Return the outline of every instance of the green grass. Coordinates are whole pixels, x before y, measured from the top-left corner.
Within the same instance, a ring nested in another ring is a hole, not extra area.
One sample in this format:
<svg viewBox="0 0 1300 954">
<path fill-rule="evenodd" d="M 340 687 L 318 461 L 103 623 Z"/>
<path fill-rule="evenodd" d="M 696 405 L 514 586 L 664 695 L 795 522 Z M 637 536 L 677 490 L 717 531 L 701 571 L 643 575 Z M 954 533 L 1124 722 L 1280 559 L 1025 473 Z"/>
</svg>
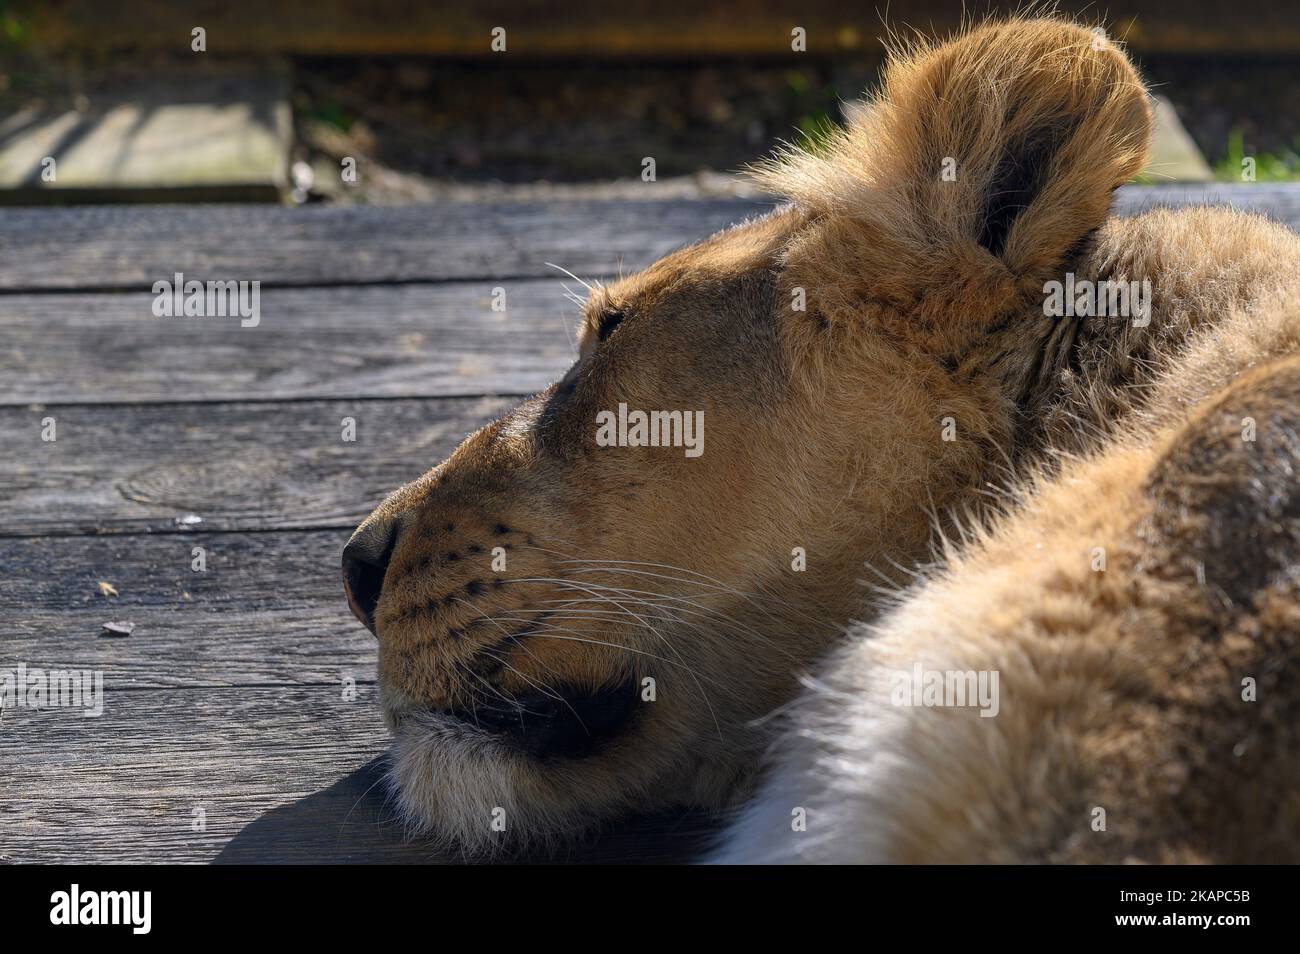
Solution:
<svg viewBox="0 0 1300 954">
<path fill-rule="evenodd" d="M 1227 154 L 1214 167 L 1215 178 L 1220 181 L 1231 182 L 1243 181 L 1243 160 L 1252 157 L 1255 161 L 1254 177 L 1256 182 L 1284 182 L 1300 180 L 1300 140 L 1295 141 L 1296 148 L 1282 153 L 1261 153 L 1248 155 L 1244 150 L 1244 141 L 1241 131 L 1234 131 L 1229 137 Z"/>
<path fill-rule="evenodd" d="M 9 3 L 4 0 L 0 0 L 0 42 L 6 42 L 15 46 L 26 46 L 28 31 L 25 23 L 11 9 Z"/>
<path fill-rule="evenodd" d="M 309 118 L 325 123 L 346 133 L 350 130 L 357 118 L 355 114 L 342 105 L 332 100 L 299 96 L 296 104 L 301 112 Z"/>
</svg>

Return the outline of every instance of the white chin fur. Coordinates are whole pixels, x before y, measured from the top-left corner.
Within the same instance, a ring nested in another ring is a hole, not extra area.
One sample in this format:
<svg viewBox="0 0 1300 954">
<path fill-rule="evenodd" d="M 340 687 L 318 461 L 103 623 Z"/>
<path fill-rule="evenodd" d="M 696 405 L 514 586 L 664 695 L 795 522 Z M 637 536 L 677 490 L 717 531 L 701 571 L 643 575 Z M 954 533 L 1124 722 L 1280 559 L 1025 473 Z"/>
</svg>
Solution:
<svg viewBox="0 0 1300 954">
<path fill-rule="evenodd" d="M 395 732 L 388 774 L 392 792 L 401 815 L 411 833 L 431 838 L 449 847 L 453 845 L 474 852 L 487 852 L 506 846 L 510 822 L 516 814 L 515 777 L 520 768 L 512 762 L 511 754 L 486 737 L 466 732 L 455 720 L 432 713 L 406 715 Z M 507 831 L 498 830 L 503 823 Z"/>
<path fill-rule="evenodd" d="M 539 763 L 484 734 L 476 732 L 450 716 L 433 713 L 407 714 L 395 735 L 390 757 L 389 777 L 396 804 L 411 833 L 427 837 L 444 846 L 475 855 L 556 844 L 594 825 L 611 806 L 580 803 L 569 789 L 585 771 L 582 761 Z"/>
<path fill-rule="evenodd" d="M 635 735 L 598 754 L 581 758 L 536 760 L 468 727 L 450 716 L 424 712 L 405 715 L 393 738 L 388 775 L 394 801 L 411 834 L 431 838 L 441 845 L 476 856 L 524 848 L 545 850 L 568 842 L 601 824 L 630 812 L 682 806 L 721 808 L 736 785 L 735 767 L 718 758 L 682 760 L 691 749 L 667 750 L 663 743 Z"/>
<path fill-rule="evenodd" d="M 396 805 L 410 832 L 472 855 L 489 855 L 507 850 L 542 849 L 565 844 L 603 823 L 627 812 L 663 806 L 663 789 L 654 780 L 680 776 L 680 768 L 661 754 L 644 758 L 640 755 L 655 748 L 632 739 L 610 751 L 574 759 L 535 759 L 473 730 L 451 716 L 422 712 L 402 717 L 390 754 L 389 778 Z M 698 792 L 683 792 L 682 803 L 699 805 Z"/>
</svg>

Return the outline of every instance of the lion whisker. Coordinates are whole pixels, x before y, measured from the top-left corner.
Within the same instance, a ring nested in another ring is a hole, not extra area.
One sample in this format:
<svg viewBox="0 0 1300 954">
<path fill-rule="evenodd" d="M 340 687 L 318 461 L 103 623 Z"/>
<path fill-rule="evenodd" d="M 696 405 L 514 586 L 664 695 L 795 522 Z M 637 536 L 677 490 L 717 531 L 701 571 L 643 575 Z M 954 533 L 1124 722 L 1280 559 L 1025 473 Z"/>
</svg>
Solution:
<svg viewBox="0 0 1300 954">
<path fill-rule="evenodd" d="M 714 608 L 705 606 L 686 597 L 677 597 L 646 590 L 639 590 L 592 583 L 591 587 L 621 594 L 639 594 L 629 596 L 627 601 L 666 610 L 671 608 L 659 603 L 649 603 L 638 596 L 648 594 L 659 599 L 682 603 L 692 607 L 693 615 L 702 616 L 717 625 L 727 624 L 734 631 L 751 637 L 784 653 L 780 644 L 729 615 Z M 586 592 L 590 591 L 567 580 L 538 578 L 530 578 L 520 582 L 537 582 L 542 581 Z M 676 621 L 686 623 L 680 616 L 675 616 Z"/>
<path fill-rule="evenodd" d="M 698 678 L 698 674 L 689 664 L 622 644 L 574 635 L 562 636 L 557 633 L 580 633 L 584 631 L 548 627 L 529 634 L 530 638 L 544 638 L 585 643 L 602 646 L 638 655 L 682 669 Z M 708 677 L 703 677 L 712 684 L 721 685 L 718 681 Z"/>
<path fill-rule="evenodd" d="M 673 643 L 665 638 L 655 627 L 631 610 L 625 607 L 616 599 L 606 596 L 599 596 L 599 601 L 609 602 L 626 610 L 630 616 L 642 623 L 646 630 L 662 642 L 686 665 Z M 723 737 L 721 727 L 712 703 L 694 671 L 687 667 L 714 722 L 720 741 Z M 596 597 L 599 587 L 593 587 L 570 580 L 562 580 L 552 579 L 550 582 L 589 592 Z"/>
<path fill-rule="evenodd" d="M 585 281 L 569 270 L 556 264 L 549 262 L 545 262 L 544 264 L 566 275 L 576 281 L 581 285 L 589 292 L 593 292 L 596 290 L 593 285 Z"/>
<path fill-rule="evenodd" d="M 529 548 L 564 557 L 560 563 L 598 564 L 608 568 L 607 572 L 619 572 L 636 573 L 693 585 L 704 586 L 699 581 L 670 576 L 661 576 L 637 570 L 624 570 L 623 567 L 648 567 L 693 575 L 700 578 L 715 588 L 750 601 L 761 611 L 768 612 L 764 607 L 757 605 L 759 600 L 777 603 L 783 609 L 790 610 L 812 623 L 821 625 L 820 621 L 808 616 L 793 606 L 789 601 L 768 593 L 750 593 L 740 590 L 702 572 L 678 566 L 647 561 L 639 561 L 610 559 L 596 560 L 573 557 L 551 549 L 533 546 Z"/>
<path fill-rule="evenodd" d="M 526 682 L 546 695 L 563 703 L 581 723 L 581 718 L 568 700 L 558 690 L 546 683 L 539 685 L 530 679 L 500 656 L 485 648 L 480 650 L 499 662 Z M 509 632 L 494 619 L 467 601 L 457 597 L 457 601 L 479 612 L 480 618 L 498 627 L 504 636 L 515 641 L 516 645 L 520 644 L 514 633 Z M 482 681 L 487 682 L 479 674 L 469 670 L 474 676 Z"/>
</svg>

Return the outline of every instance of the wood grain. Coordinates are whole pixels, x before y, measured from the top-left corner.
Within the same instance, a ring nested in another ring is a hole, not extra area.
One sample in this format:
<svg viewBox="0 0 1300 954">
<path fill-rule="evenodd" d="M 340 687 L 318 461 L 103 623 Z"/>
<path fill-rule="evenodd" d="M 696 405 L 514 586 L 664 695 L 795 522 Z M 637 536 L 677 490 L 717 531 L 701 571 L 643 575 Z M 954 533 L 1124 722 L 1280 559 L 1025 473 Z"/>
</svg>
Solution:
<svg viewBox="0 0 1300 954">
<path fill-rule="evenodd" d="M 1220 205 L 1263 214 L 1300 231 L 1300 183 L 1214 183 L 1183 183 L 1149 186 L 1127 185 L 1117 191 L 1115 209 L 1117 215 L 1130 216 L 1155 207 L 1177 208 L 1202 205 Z"/>
<path fill-rule="evenodd" d="M 394 207 L 118 206 L 7 210 L 0 220 L 1 290 L 144 290 L 180 271 L 189 279 L 258 280 L 266 287 L 281 285 L 328 285 L 406 281 L 481 280 L 559 275 L 545 263 L 558 264 L 586 278 L 639 268 L 677 246 L 702 239 L 718 229 L 770 208 L 770 203 L 733 199 L 653 201 L 654 183 L 646 183 L 647 202 L 570 201 L 435 204 Z"/>
<path fill-rule="evenodd" d="M 199 533 L 102 537 L 0 539 L 0 566 L 4 567 L 0 606 L 5 623 L 0 666 L 102 670 L 109 688 L 208 687 L 264 684 L 342 686 L 346 676 L 363 685 L 375 682 L 376 641 L 351 615 L 343 599 L 339 557 L 350 532 L 344 531 L 223 534 Z M 127 639 L 101 636 L 103 622 L 126 620 L 136 625 Z M 202 547 L 206 570 L 194 571 L 194 547 Z M 103 595 L 99 583 L 110 583 L 118 595 Z"/>
<path fill-rule="evenodd" d="M 12 452 L 0 456 L 0 482 L 7 503 L 0 511 L 0 536 L 74 533 L 254 530 L 355 526 L 384 496 L 446 458 L 464 437 L 517 403 L 513 398 L 482 398 L 161 405 L 75 405 L 39 410 L 22 407 L 0 408 L 0 444 Z M 41 440 L 42 420 L 54 416 L 57 440 Z M 355 420 L 355 441 L 343 441 L 343 419 Z"/>
<path fill-rule="evenodd" d="M 550 261 L 587 278 L 637 269 L 679 245 L 700 240 L 716 230 L 770 208 L 771 202 L 739 199 L 673 200 L 639 202 L 573 201 L 436 204 L 393 208 L 224 206 L 88 207 L 7 210 L 0 222 L 0 244 L 6 265 L 0 272 L 0 290 L 145 290 L 179 270 L 194 279 L 260 280 L 264 286 L 496 279 L 553 276 Z M 1223 204 L 1264 211 L 1295 227 L 1300 226 L 1300 184 L 1214 183 L 1206 185 L 1126 186 L 1117 193 L 1117 212 L 1124 215 L 1151 205 Z"/>
<path fill-rule="evenodd" d="M 559 277 L 542 281 L 266 290 L 260 295 L 260 323 L 242 328 L 238 318 L 158 318 L 152 314 L 150 292 L 0 296 L 0 403 L 22 404 L 154 402 L 531 393 L 556 380 L 573 361 L 577 308 L 566 300 Z M 505 289 L 505 312 L 491 311 L 493 287 Z"/>
</svg>

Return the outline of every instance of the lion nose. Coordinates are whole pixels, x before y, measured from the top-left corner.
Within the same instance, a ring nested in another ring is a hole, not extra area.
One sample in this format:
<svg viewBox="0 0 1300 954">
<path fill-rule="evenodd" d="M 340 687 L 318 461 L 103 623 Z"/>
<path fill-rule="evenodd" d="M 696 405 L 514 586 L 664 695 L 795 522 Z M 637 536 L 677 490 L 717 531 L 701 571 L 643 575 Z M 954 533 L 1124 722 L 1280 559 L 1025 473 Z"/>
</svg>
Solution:
<svg viewBox="0 0 1300 954">
<path fill-rule="evenodd" d="M 382 590 L 387 568 L 397 541 L 399 524 L 395 518 L 372 518 L 360 526 L 343 549 L 342 560 L 344 586 L 349 606 L 356 617 L 377 637 L 374 616 Z"/>
</svg>

